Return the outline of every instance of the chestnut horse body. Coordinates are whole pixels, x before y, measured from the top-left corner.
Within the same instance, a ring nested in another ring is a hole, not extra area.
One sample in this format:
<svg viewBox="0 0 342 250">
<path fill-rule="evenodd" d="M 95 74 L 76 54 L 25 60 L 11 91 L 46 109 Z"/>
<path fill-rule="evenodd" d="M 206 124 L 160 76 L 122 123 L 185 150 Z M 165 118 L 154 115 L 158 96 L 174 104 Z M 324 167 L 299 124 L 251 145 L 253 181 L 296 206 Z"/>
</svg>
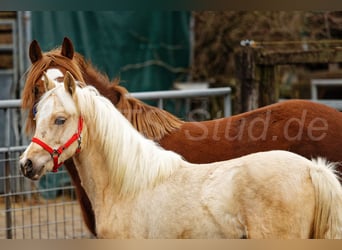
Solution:
<svg viewBox="0 0 342 250">
<path fill-rule="evenodd" d="M 94 86 L 103 95 L 108 98 L 127 119 L 131 122 L 134 127 L 148 138 L 155 140 L 164 148 L 179 153 L 186 160 L 193 163 L 207 163 L 231 159 L 255 152 L 274 150 L 287 150 L 301 155 L 307 158 L 323 156 L 329 161 L 338 162 L 342 161 L 342 148 L 340 144 L 342 140 L 342 114 L 333 108 L 314 102 L 303 100 L 289 100 L 230 117 L 201 122 L 185 122 L 165 111 L 146 104 L 128 95 L 128 91 L 117 83 L 116 79 L 113 83 L 104 75 L 99 72 L 79 54 L 75 52 L 70 40 L 65 37 L 62 47 L 43 54 L 37 42 L 33 41 L 30 47 L 30 56 L 32 63 L 22 96 L 22 108 L 28 110 L 27 132 L 33 131 L 35 127 L 34 115 L 31 111 L 44 91 L 42 74 L 52 68 L 57 69 L 61 72 L 60 78 L 68 71 L 78 80 Z M 68 160 L 65 165 L 71 176 L 76 189 L 86 224 L 92 233 L 96 235 L 94 214 L 88 198 L 84 191 L 72 160 Z M 342 172 L 342 168 L 338 167 L 338 173 Z"/>
</svg>

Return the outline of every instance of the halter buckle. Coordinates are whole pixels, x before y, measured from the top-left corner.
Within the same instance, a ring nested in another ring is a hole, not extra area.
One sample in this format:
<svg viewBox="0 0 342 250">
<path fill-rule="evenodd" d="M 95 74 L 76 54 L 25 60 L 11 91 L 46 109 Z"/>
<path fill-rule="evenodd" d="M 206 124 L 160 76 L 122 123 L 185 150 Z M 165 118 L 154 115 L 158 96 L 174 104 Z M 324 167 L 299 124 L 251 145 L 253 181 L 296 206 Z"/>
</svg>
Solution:
<svg viewBox="0 0 342 250">
<path fill-rule="evenodd" d="M 79 153 L 81 149 L 82 137 L 80 134 L 77 140 L 78 144 L 77 150 L 76 148 L 76 153 L 78 154 Z"/>
<path fill-rule="evenodd" d="M 57 157 L 59 157 L 61 153 L 57 150 L 55 149 L 53 149 L 53 150 L 50 154 L 52 158 Z"/>
</svg>

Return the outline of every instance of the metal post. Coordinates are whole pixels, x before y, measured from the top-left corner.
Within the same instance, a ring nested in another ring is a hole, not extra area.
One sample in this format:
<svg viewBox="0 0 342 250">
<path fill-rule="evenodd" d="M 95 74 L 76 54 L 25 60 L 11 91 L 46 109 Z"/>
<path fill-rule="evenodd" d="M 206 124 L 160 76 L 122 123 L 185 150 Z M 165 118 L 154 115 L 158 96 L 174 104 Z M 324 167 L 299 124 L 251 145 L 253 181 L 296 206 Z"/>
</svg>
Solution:
<svg viewBox="0 0 342 250">
<path fill-rule="evenodd" d="M 230 93 L 226 94 L 224 96 L 224 116 L 227 117 L 231 116 L 231 102 Z"/>
<path fill-rule="evenodd" d="M 10 181 L 11 177 L 10 167 L 9 160 L 9 152 L 5 152 L 5 177 L 6 175 L 5 184 L 5 192 L 6 196 L 5 200 L 6 212 L 6 235 L 7 239 L 11 239 L 13 238 L 12 229 L 12 223 L 11 196 L 10 197 L 11 191 L 11 185 Z"/>
<path fill-rule="evenodd" d="M 5 200 L 6 212 L 6 234 L 8 239 L 12 239 L 12 225 L 11 194 L 11 182 L 10 184 L 11 174 L 9 160 L 9 151 L 5 152 L 5 177 L 6 175 L 5 182 L 5 192 L 6 196 Z M 5 117 L 6 117 L 5 130 L 5 146 L 8 147 L 10 146 L 10 114 L 9 109 L 4 109 Z"/>
<path fill-rule="evenodd" d="M 158 99 L 158 105 L 157 103 L 158 108 L 163 109 L 163 99 L 161 98 Z"/>
</svg>

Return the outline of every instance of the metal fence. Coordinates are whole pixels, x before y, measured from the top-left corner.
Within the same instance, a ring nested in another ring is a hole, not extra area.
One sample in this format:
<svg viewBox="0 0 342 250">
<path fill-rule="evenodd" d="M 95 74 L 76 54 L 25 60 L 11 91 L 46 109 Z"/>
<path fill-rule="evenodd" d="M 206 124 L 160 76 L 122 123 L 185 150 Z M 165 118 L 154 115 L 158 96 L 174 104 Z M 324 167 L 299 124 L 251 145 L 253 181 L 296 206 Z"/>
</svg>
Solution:
<svg viewBox="0 0 342 250">
<path fill-rule="evenodd" d="M 16 112 L 20 112 L 20 100 L 0 100 L 0 115 L 5 121 L 5 125 L 2 130 L 4 138 L 3 147 L 0 147 L 0 239 L 60 239 L 91 238 L 92 236 L 85 227 L 78 202 L 75 196 L 75 191 L 73 186 L 65 169 L 54 173 L 47 174 L 44 178 L 39 181 L 34 182 L 24 177 L 19 170 L 18 161 L 20 155 L 25 149 L 27 145 L 17 145 L 13 146 L 9 133 L 15 125 L 16 120 L 11 119 L 11 113 Z M 158 107 L 163 108 L 164 99 L 185 98 L 189 110 L 191 108 L 190 101 L 193 98 L 213 96 L 223 96 L 224 110 L 222 114 L 229 116 L 231 111 L 230 88 L 217 88 L 213 89 L 191 90 L 164 91 L 137 93 L 131 93 L 131 95 L 142 100 L 158 100 Z M 22 123 L 15 126 L 22 127 Z"/>
</svg>

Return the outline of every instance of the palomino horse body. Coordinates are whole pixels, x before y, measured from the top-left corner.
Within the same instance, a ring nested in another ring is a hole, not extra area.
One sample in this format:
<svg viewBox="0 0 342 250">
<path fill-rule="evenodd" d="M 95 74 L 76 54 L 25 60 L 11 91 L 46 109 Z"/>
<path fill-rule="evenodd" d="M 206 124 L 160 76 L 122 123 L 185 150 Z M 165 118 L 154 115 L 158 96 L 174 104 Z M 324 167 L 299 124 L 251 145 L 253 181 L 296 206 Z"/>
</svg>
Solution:
<svg viewBox="0 0 342 250">
<path fill-rule="evenodd" d="M 287 151 L 271 151 L 255 153 L 235 159 L 221 162 L 198 165 L 184 161 L 180 155 L 162 148 L 154 142 L 141 135 L 108 100 L 99 95 L 93 87 L 78 88 L 70 73 L 66 74 L 64 86 L 60 85 L 45 94 L 38 105 L 36 132 L 32 142 L 22 155 L 20 162 L 24 175 L 36 180 L 47 171 L 50 171 L 63 161 L 73 157 L 80 178 L 94 210 L 96 220 L 97 236 L 101 238 L 337 238 L 342 238 L 342 188 L 330 165 L 321 159 L 313 161 Z M 50 156 L 51 151 L 59 151 L 57 158 Z"/>
<path fill-rule="evenodd" d="M 30 50 L 30 57 L 33 64 L 29 72 L 22 97 L 23 108 L 29 110 L 27 122 L 27 131 L 33 131 L 35 126 L 32 109 L 44 91 L 42 76 L 43 72 L 49 71 L 49 76 L 60 80 L 68 69 L 77 80 L 88 83 L 96 87 L 100 93 L 112 101 L 120 112 L 130 121 L 135 128 L 147 137 L 156 141 L 164 148 L 179 153 L 187 160 L 193 163 L 207 163 L 235 158 L 251 153 L 276 149 L 292 151 L 308 158 L 322 156 L 331 161 L 338 162 L 342 161 L 342 149 L 340 145 L 342 140 L 342 114 L 335 109 L 313 102 L 302 100 L 291 100 L 267 106 L 248 112 L 230 117 L 202 122 L 184 122 L 165 111 L 145 104 L 137 99 L 127 96 L 127 90 L 115 82 L 111 84 L 107 77 L 99 73 L 90 63 L 85 61 L 82 56 L 74 51 L 71 41 L 65 38 L 61 48 L 43 54 L 36 40 L 31 43 Z M 95 233 L 95 219 L 89 200 L 81 185 L 72 161 L 64 162 L 76 187 L 77 195 L 80 200 L 85 221 L 91 232 Z M 342 172 L 342 168 L 338 167 L 337 171 Z"/>
</svg>

